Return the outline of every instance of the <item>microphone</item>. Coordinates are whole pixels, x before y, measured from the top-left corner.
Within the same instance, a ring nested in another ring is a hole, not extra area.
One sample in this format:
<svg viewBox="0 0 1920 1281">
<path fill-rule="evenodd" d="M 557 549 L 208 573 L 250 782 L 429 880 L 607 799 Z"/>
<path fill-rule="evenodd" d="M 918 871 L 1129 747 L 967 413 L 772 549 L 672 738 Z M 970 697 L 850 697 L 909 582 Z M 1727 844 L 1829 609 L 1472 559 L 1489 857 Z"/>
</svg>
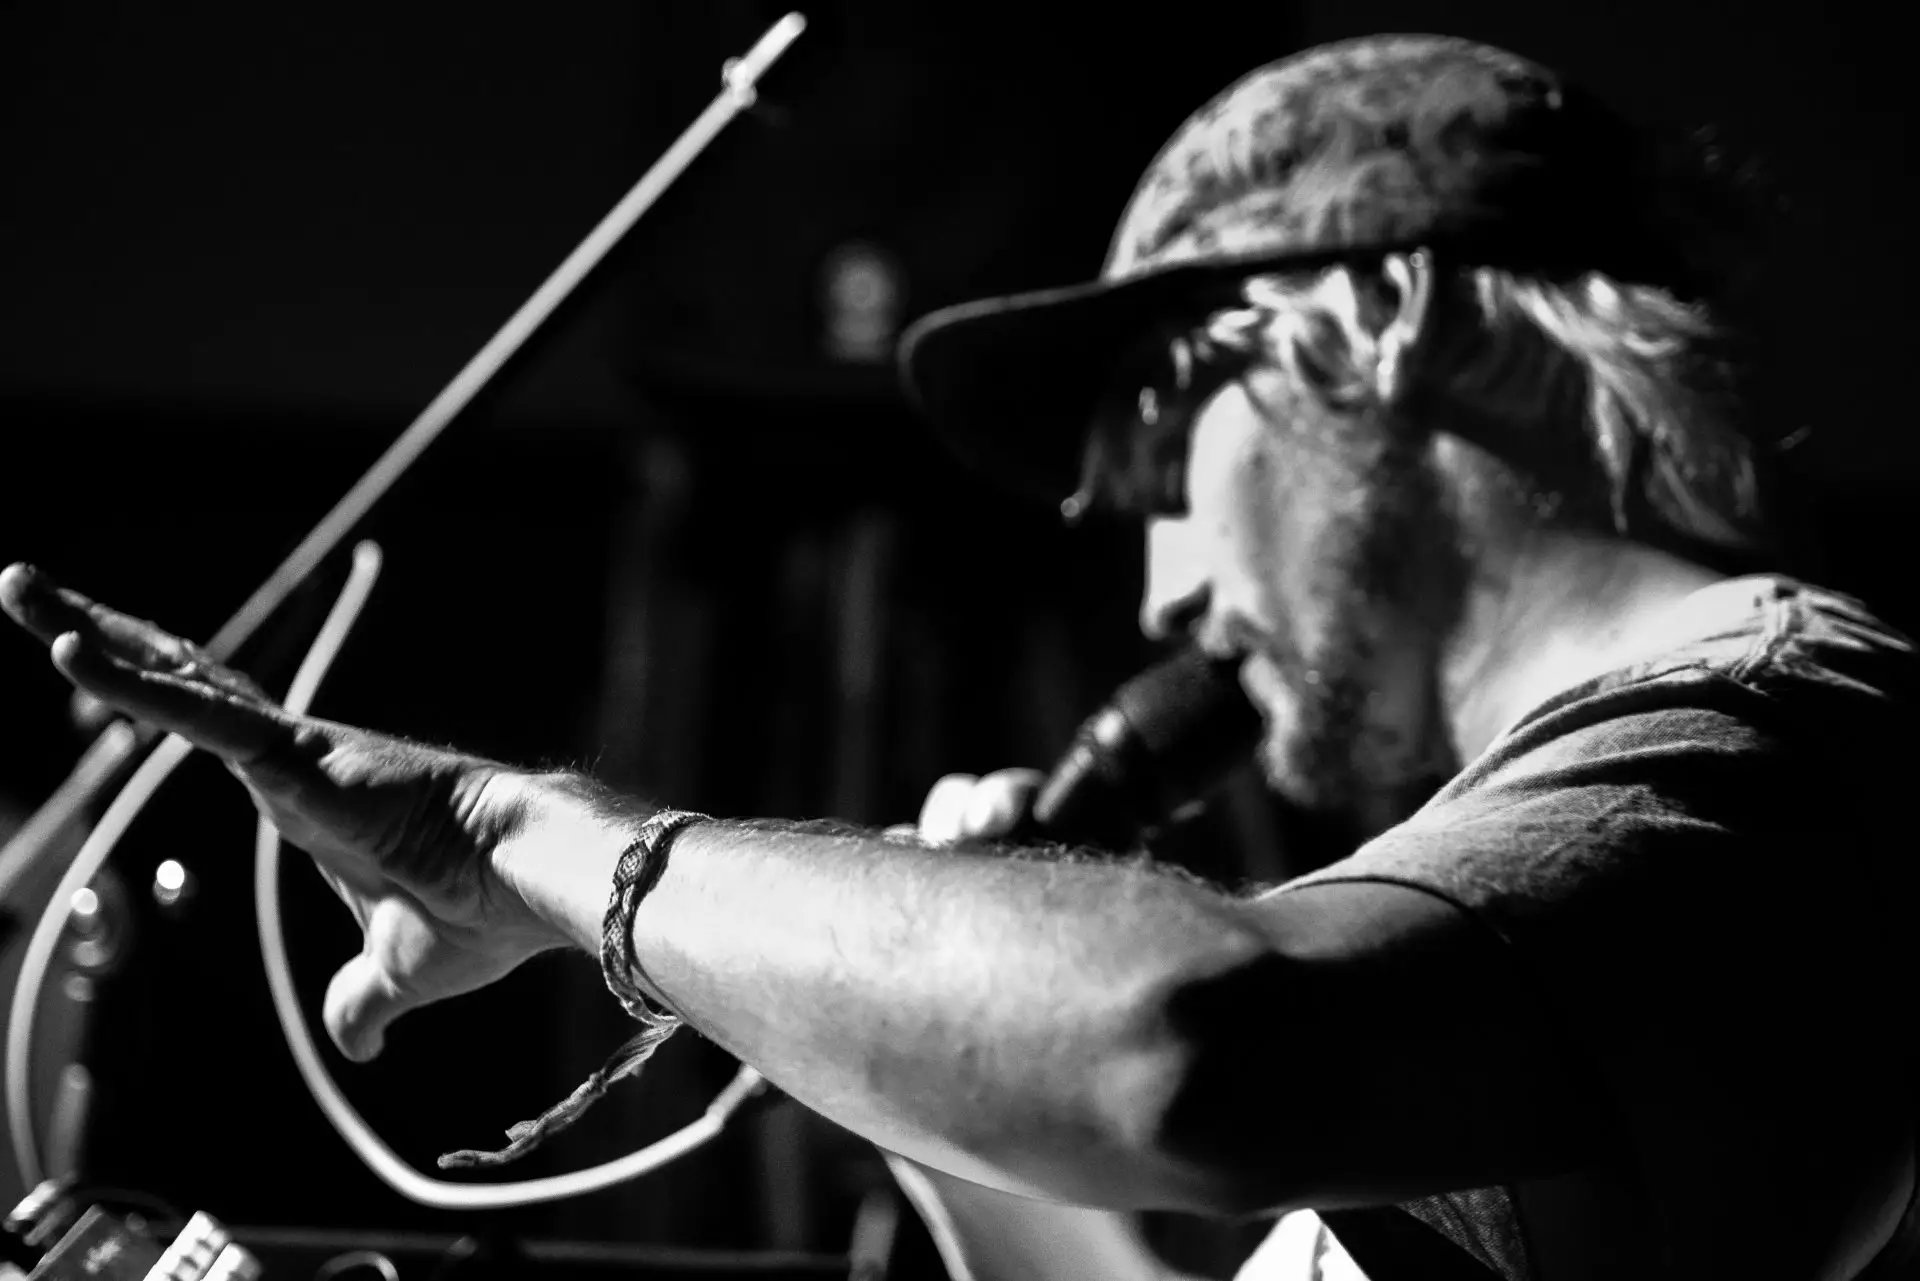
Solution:
<svg viewBox="0 0 1920 1281">
<path fill-rule="evenodd" d="M 1262 718 L 1238 682 L 1235 662 L 1214 659 L 1189 646 L 1124 683 L 1104 706 L 1083 721 L 1071 744 L 1039 789 L 1025 832 L 1050 840 L 1116 850 L 1128 848 L 1214 787 L 1257 746 L 1263 729 Z"/>
</svg>

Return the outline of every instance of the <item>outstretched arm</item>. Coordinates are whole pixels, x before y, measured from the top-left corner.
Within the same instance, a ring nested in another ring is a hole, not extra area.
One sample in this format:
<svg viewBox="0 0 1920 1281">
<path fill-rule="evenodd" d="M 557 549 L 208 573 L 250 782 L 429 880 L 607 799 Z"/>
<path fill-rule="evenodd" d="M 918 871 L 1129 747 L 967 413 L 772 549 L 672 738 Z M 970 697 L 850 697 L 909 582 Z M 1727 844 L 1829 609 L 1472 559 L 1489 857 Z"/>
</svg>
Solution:
<svg viewBox="0 0 1920 1281">
<path fill-rule="evenodd" d="M 1475 1186 L 1566 1160 L 1583 1100 L 1523 1001 L 1511 999 L 1507 958 L 1439 900 L 1399 886 L 1324 886 L 1245 902 L 1151 865 L 1035 850 L 959 855 L 873 833 L 794 823 L 710 821 L 683 830 L 661 879 L 631 921 L 635 954 L 658 998 L 791 1094 L 880 1145 L 991 1186 L 1091 1205 L 1225 1211 L 1401 1198 L 1441 1187 Z M 0 605 L 50 646 L 57 667 L 88 693 L 222 757 L 287 839 L 309 852 L 362 925 L 363 947 L 329 988 L 324 1019 L 337 1045 L 357 1059 L 377 1054 L 383 1028 L 406 1010 L 486 985 L 538 951 L 572 945 L 597 952 L 614 864 L 648 809 L 577 776 L 541 774 L 284 711 L 243 678 L 150 623 L 114 613 L 17 566 L 0 575 Z"/>
</svg>

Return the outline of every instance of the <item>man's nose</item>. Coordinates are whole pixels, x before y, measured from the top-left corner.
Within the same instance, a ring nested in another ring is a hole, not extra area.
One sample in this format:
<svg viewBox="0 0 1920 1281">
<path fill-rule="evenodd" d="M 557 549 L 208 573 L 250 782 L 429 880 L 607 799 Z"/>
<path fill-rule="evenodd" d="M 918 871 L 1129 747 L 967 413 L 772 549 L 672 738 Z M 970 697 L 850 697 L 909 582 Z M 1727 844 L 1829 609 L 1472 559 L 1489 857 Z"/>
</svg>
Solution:
<svg viewBox="0 0 1920 1281">
<path fill-rule="evenodd" d="M 1161 641 L 1179 636 L 1190 630 L 1207 608 L 1209 584 L 1200 538 L 1190 518 L 1156 518 L 1148 523 L 1146 584 L 1140 612 L 1140 629 L 1150 640 Z"/>
</svg>

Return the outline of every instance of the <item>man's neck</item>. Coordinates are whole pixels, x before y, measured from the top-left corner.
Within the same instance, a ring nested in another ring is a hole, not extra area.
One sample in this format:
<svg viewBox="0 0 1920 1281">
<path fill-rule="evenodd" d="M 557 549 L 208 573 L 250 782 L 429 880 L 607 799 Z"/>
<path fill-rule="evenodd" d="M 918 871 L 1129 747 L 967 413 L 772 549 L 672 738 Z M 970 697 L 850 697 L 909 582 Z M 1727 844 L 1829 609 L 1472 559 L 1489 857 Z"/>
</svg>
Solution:
<svg viewBox="0 0 1920 1281">
<path fill-rule="evenodd" d="M 1483 565 L 1444 663 L 1444 704 L 1460 761 L 1471 761 L 1526 712 L 1581 682 L 1652 656 L 1667 640 L 1661 621 L 1681 599 L 1725 577 L 1690 561 L 1640 544 L 1612 538 L 1557 533 L 1532 540 L 1493 565 Z"/>
</svg>

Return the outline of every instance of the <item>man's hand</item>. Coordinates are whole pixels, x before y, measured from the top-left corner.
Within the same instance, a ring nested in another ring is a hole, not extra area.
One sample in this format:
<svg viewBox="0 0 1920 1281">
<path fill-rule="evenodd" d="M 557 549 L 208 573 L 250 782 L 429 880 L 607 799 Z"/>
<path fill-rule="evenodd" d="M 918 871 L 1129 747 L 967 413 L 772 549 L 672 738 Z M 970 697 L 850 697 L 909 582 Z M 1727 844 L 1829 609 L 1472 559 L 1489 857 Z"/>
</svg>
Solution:
<svg viewBox="0 0 1920 1281">
<path fill-rule="evenodd" d="M 307 851 L 358 921 L 364 938 L 361 953 L 336 972 L 325 999 L 324 1022 L 341 1052 L 363 1062 L 379 1052 L 387 1025 L 404 1011 L 490 984 L 534 954 L 566 943 L 499 880 L 491 864 L 492 851 L 523 821 L 524 778 L 491 762 L 289 712 L 246 677 L 151 623 L 126 616 L 59 587 L 38 571 L 17 564 L 0 573 L 0 607 L 48 646 L 55 666 L 86 694 L 222 758 L 284 838 Z"/>
<path fill-rule="evenodd" d="M 932 787 L 924 800 L 917 824 L 902 824 L 887 830 L 891 837 L 911 836 L 928 845 L 945 846 L 968 840 L 993 840 L 1010 834 L 1029 814 L 1045 776 L 1034 769 L 1007 768 L 982 776 L 955 773 L 942 777 Z"/>
</svg>

